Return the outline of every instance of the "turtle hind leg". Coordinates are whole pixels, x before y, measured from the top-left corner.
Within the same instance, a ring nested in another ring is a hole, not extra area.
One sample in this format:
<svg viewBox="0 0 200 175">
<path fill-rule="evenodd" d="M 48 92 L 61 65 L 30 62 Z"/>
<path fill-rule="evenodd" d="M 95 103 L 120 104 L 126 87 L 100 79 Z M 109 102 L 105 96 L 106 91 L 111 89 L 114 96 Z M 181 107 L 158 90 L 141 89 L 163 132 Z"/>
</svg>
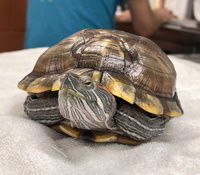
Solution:
<svg viewBox="0 0 200 175">
<path fill-rule="evenodd" d="M 24 110 L 25 112 L 31 119 L 36 121 L 42 124 L 49 126 L 56 124 L 64 120 L 64 119 L 60 113 L 58 107 L 58 101 L 56 96 L 44 96 L 29 95 L 26 99 L 24 105 Z"/>
<path fill-rule="evenodd" d="M 135 105 L 131 105 L 127 103 L 125 103 L 118 108 L 114 117 L 116 124 L 127 136 L 137 141 L 145 142 L 150 140 L 154 137 L 161 135 L 165 128 L 165 125 L 168 120 L 163 116 L 155 115 L 151 115 L 141 109 Z"/>
</svg>

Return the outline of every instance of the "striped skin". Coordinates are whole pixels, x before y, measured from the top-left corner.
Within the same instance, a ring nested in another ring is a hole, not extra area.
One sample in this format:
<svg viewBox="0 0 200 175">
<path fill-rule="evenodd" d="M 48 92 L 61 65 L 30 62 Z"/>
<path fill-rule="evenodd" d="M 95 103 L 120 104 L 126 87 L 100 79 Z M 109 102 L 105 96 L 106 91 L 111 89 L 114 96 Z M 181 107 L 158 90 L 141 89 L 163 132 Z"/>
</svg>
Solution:
<svg viewBox="0 0 200 175">
<path fill-rule="evenodd" d="M 57 97 L 39 97 L 39 99 L 35 96 L 27 96 L 27 97 L 24 104 L 24 110 L 27 115 L 33 120 L 35 120 L 39 122 L 40 123 L 50 126 L 60 122 L 64 120 L 64 119 L 60 113 L 58 107 Z"/>
<path fill-rule="evenodd" d="M 116 108 L 116 104 L 114 96 L 109 92 L 105 89 L 101 88 L 94 83 L 89 76 L 85 76 L 79 77 L 74 74 L 69 73 L 63 81 L 62 84 L 61 89 L 59 92 L 58 101 L 60 113 L 61 113 L 63 117 L 69 120 L 72 127 L 89 130 L 102 130 L 111 129 L 115 128 L 113 118 Z"/>
<path fill-rule="evenodd" d="M 168 120 L 165 116 L 157 115 L 152 116 L 152 114 L 146 112 L 140 108 L 136 105 L 132 105 L 116 97 L 116 98 L 106 90 L 93 82 L 92 82 L 90 77 L 86 75 L 78 77 L 78 76 L 72 73 L 68 73 L 65 78 L 62 82 L 61 89 L 57 94 L 57 92 L 53 92 L 45 94 L 37 95 L 39 97 L 28 96 L 26 100 L 24 105 L 25 111 L 30 118 L 46 125 L 54 125 L 63 121 L 68 123 L 73 128 L 77 128 L 85 130 L 97 131 L 101 130 L 102 131 L 112 132 L 121 135 L 129 137 L 137 141 L 142 141 L 142 142 L 150 140 L 151 138 L 159 135 L 163 132 L 165 125 Z M 117 108 L 116 105 L 116 99 L 117 101 Z M 50 95 L 54 93 L 56 95 Z"/>
<path fill-rule="evenodd" d="M 169 120 L 163 116 L 152 116 L 151 114 L 144 111 L 135 105 L 131 105 L 125 102 L 122 103 L 121 104 L 117 98 L 117 108 L 114 116 L 113 117 L 115 128 L 108 129 L 104 129 L 104 132 L 108 132 L 108 136 L 109 138 L 109 133 L 118 134 L 115 136 L 116 140 L 110 140 L 119 142 L 118 139 L 123 136 L 130 138 L 136 141 L 143 142 L 148 141 L 154 137 L 160 135 L 164 131 L 166 123 Z M 48 126 L 56 126 L 57 124 L 60 126 L 70 125 L 70 121 L 67 119 L 62 117 L 59 110 L 58 103 L 58 97 L 44 98 L 36 98 L 32 96 L 28 96 L 26 100 L 24 105 L 25 111 L 30 118 Z M 101 142 L 95 132 L 90 132 L 88 136 L 84 135 L 87 139 L 94 140 L 98 142 Z M 74 137 L 79 138 L 77 137 L 81 137 L 75 133 Z M 93 129 L 90 131 L 96 131 L 99 129 Z M 83 129 L 80 133 L 85 133 Z M 70 136 L 72 131 L 69 130 Z M 58 132 L 63 132 L 62 130 Z M 93 133 L 93 135 L 90 134 Z M 106 138 L 106 133 L 105 136 Z"/>
<path fill-rule="evenodd" d="M 147 141 L 157 136 L 162 134 L 165 128 L 166 123 L 169 119 L 169 117 L 161 115 L 153 115 L 144 111 L 136 105 L 131 105 L 127 103 L 123 103 L 118 109 L 114 117 L 116 125 L 125 133 L 131 138 L 135 140 L 142 141 Z"/>
<path fill-rule="evenodd" d="M 107 71 L 119 75 L 120 81 L 117 81 L 114 76 L 114 81 L 109 81 L 108 85 L 112 94 L 117 96 L 131 103 L 135 102 L 135 103 L 148 112 L 156 114 L 164 114 L 172 117 L 181 116 L 183 113 L 176 91 L 176 72 L 172 63 L 162 50 L 154 43 L 147 39 L 142 37 L 120 31 L 104 30 L 83 30 L 65 39 L 56 45 L 50 48 L 40 56 L 32 72 L 26 76 L 23 80 L 19 82 L 18 87 L 30 93 L 41 93 L 52 90 L 52 91 L 59 90 L 60 86 L 60 81 L 65 75 L 66 71 L 79 68 L 80 69 L 90 68 L 97 71 L 103 72 Z M 122 85 L 121 79 L 127 79 L 132 88 L 131 94 L 126 92 L 127 86 Z M 116 85 L 117 83 L 119 88 L 121 85 L 121 90 L 116 90 Z"/>
<path fill-rule="evenodd" d="M 113 128 L 118 127 L 121 132 L 135 139 L 142 140 L 148 140 L 152 137 L 160 134 L 164 127 L 166 118 L 157 116 L 153 123 L 149 114 L 135 109 L 135 108 L 129 110 L 129 105 L 126 105 L 120 110 L 115 111 L 114 102 L 114 97 L 102 88 L 98 88 L 92 83 L 91 87 L 87 87 L 85 81 L 88 77 L 82 77 L 73 82 L 68 82 L 67 87 L 63 86 L 67 83 L 63 83 L 60 91 L 60 86 L 63 77 L 65 77 L 67 71 L 78 68 L 90 68 L 97 71 L 103 72 L 110 71 L 108 72 L 119 74 L 120 80 L 113 76 L 114 82 L 109 81 L 110 92 L 117 97 L 116 91 L 123 100 L 134 103 L 141 107 L 142 109 L 157 115 L 168 115 L 172 117 L 182 115 L 182 111 L 175 88 L 176 78 L 176 73 L 173 64 L 157 45 L 145 38 L 118 31 L 94 30 L 84 30 L 65 39 L 56 45 L 50 48 L 43 54 L 39 58 L 32 72 L 25 77 L 18 85 L 19 88 L 30 93 L 43 93 L 47 91 L 59 91 L 59 110 L 63 117 L 71 122 L 71 126 L 81 128 L 88 130 L 101 130 L 108 129 L 114 132 Z M 56 120 L 54 115 L 51 115 L 52 111 L 58 111 L 58 109 L 51 106 L 47 101 L 40 98 L 38 105 L 31 105 L 39 100 L 28 97 L 24 106 L 26 113 L 34 119 L 49 125 L 59 122 L 62 118 Z M 127 94 L 128 87 L 120 79 L 126 79 L 130 82 L 132 89 Z M 116 90 L 116 81 L 121 89 Z M 130 99 L 129 93 L 133 95 Z M 100 81 L 102 84 L 102 77 Z"/>
</svg>

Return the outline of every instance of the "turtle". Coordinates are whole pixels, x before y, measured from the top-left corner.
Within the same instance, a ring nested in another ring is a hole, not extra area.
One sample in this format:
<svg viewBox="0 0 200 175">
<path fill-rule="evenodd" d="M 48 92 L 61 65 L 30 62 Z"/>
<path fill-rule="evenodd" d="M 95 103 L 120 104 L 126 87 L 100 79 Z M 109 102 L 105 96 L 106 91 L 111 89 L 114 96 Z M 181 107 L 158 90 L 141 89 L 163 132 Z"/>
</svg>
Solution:
<svg viewBox="0 0 200 175">
<path fill-rule="evenodd" d="M 137 145 L 149 141 L 153 138 L 162 134 L 168 121 L 172 118 L 183 115 L 183 110 L 179 101 L 176 89 L 176 72 L 173 64 L 165 53 L 151 40 L 144 37 L 117 30 L 86 29 L 78 32 L 64 39 L 57 44 L 47 49 L 38 59 L 31 73 L 25 76 L 18 84 L 18 88 L 27 92 L 28 94 L 24 104 L 24 111 L 30 118 L 48 126 L 54 129 L 58 132 L 77 138 L 81 138 L 97 142 L 113 142 Z"/>
</svg>

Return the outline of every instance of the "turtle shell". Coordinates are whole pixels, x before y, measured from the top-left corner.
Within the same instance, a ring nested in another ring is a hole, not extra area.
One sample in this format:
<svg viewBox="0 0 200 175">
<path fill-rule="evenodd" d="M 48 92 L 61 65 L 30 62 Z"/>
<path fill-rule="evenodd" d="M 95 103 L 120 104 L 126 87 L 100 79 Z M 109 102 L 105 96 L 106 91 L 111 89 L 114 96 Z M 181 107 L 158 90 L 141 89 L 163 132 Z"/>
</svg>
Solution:
<svg viewBox="0 0 200 175">
<path fill-rule="evenodd" d="M 98 81 L 101 79 L 103 85 L 114 95 L 120 97 L 130 103 L 135 103 L 146 111 L 155 114 L 164 114 L 172 117 L 179 116 L 183 114 L 176 92 L 176 73 L 173 64 L 162 50 L 153 42 L 143 37 L 115 30 L 83 30 L 61 41 L 61 42 L 45 51 L 39 58 L 32 72 L 19 82 L 18 87 L 21 89 L 31 93 L 39 93 L 51 90 L 59 90 L 60 86 L 60 81 L 67 71 L 76 68 L 89 68 L 95 70 L 93 75 L 94 79 Z"/>
</svg>

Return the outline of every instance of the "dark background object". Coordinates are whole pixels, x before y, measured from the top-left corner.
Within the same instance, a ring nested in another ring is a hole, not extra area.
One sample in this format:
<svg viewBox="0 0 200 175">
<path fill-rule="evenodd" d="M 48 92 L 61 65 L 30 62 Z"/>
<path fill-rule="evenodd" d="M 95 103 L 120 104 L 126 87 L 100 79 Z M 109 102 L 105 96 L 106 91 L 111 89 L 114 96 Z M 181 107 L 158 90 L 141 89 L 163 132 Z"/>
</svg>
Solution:
<svg viewBox="0 0 200 175">
<path fill-rule="evenodd" d="M 168 24 L 164 25 L 152 36 L 149 38 L 152 40 L 156 43 L 167 53 L 200 53 L 200 29 L 196 29 L 184 28 L 174 24 Z M 119 22 L 116 27 L 117 29 L 133 33 L 132 27 L 130 22 Z"/>
<path fill-rule="evenodd" d="M 23 44 L 25 28 L 26 5 L 26 0 L 0 0 L 0 52 L 7 51 L 23 49 Z"/>
<path fill-rule="evenodd" d="M 27 0 L 22 0 L 18 1 L 14 0 L 0 0 L 0 52 L 8 51 L 17 50 L 23 49 L 23 45 L 25 29 L 26 17 Z M 155 42 L 167 53 L 200 53 L 200 30 L 188 29 L 183 28 L 170 25 L 164 25 L 150 38 Z M 132 27 L 130 22 L 126 23 L 124 22 L 119 22 L 115 25 L 117 29 L 122 30 L 133 33 Z"/>
</svg>

